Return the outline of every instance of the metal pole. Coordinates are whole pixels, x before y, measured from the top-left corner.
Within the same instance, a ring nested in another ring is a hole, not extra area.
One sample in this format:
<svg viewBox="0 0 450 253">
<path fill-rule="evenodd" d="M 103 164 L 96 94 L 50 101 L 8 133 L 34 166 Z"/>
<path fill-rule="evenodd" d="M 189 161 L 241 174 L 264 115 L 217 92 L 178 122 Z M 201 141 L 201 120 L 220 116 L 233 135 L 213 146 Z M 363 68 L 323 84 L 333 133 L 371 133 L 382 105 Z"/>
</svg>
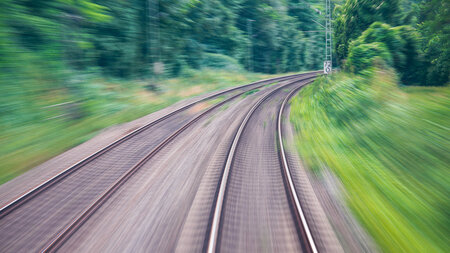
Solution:
<svg viewBox="0 0 450 253">
<path fill-rule="evenodd" d="M 325 54 L 324 71 L 326 74 L 331 73 L 332 69 L 332 37 L 331 16 L 331 0 L 325 0 L 326 1 L 325 18 L 325 23 L 326 21 L 325 27 L 326 31 L 324 32 L 326 33 L 325 38 Z"/>
</svg>

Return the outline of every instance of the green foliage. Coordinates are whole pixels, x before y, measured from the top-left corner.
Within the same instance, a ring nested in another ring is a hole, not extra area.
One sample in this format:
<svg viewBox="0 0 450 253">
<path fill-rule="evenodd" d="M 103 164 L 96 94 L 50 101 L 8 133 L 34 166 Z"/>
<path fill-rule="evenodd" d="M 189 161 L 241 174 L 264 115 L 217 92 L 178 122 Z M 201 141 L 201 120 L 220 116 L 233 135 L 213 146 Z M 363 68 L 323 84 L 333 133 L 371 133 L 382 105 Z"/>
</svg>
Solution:
<svg viewBox="0 0 450 253">
<path fill-rule="evenodd" d="M 450 141 L 448 134 L 448 124 L 450 100 L 450 89 L 446 87 L 397 87 L 395 74 L 385 70 L 375 70 L 363 76 L 355 76 L 343 73 L 337 74 L 330 78 L 323 78 L 302 89 L 298 96 L 293 99 L 291 106 L 291 119 L 297 132 L 296 143 L 301 157 L 314 172 L 319 174 L 324 170 L 331 170 L 343 184 L 347 202 L 360 221 L 378 244 L 382 252 L 449 252 L 449 219 L 448 219 L 450 184 L 448 166 L 450 162 L 448 152 Z"/>
<path fill-rule="evenodd" d="M 450 69 L 450 2 L 446 0 L 432 0 L 430 1 L 425 1 L 420 5 L 419 18 L 419 29 L 424 41 L 423 48 L 425 54 L 426 70 L 426 85 L 445 85 L 449 83 Z"/>
<path fill-rule="evenodd" d="M 353 69 L 356 73 L 363 69 L 361 66 L 350 66 L 353 64 L 359 64 L 362 62 L 366 62 L 368 58 L 374 58 L 377 51 L 373 48 L 370 54 L 366 55 L 362 50 L 361 45 L 372 43 L 381 43 L 387 48 L 390 55 L 392 55 L 392 61 L 387 60 L 385 53 L 382 51 L 378 50 L 381 58 L 383 58 L 388 65 L 394 67 L 398 72 L 403 83 L 410 85 L 422 85 L 424 81 L 423 60 L 423 55 L 420 49 L 420 44 L 419 33 L 412 26 L 403 26 L 393 27 L 379 22 L 375 22 L 356 39 L 351 43 L 347 64 L 347 69 Z M 370 67 L 366 63 L 363 68 Z M 357 57 L 363 58 L 358 61 Z M 368 49 L 366 45 L 365 49 Z M 356 50 L 358 52 L 352 52 Z"/>
<path fill-rule="evenodd" d="M 354 46 L 376 42 L 384 43 L 389 50 L 393 58 L 393 65 L 399 73 L 402 83 L 409 85 L 445 85 L 449 82 L 450 70 L 450 21 L 450 2 L 445 0 L 418 1 L 414 0 L 394 1 L 364 1 L 348 0 L 342 5 L 337 5 L 334 11 L 335 18 L 335 52 L 339 61 L 345 60 Z"/>
<path fill-rule="evenodd" d="M 242 98 L 248 97 L 247 96 L 258 92 L 260 90 L 258 89 L 253 89 L 255 90 L 250 90 L 241 95 Z"/>
<path fill-rule="evenodd" d="M 226 70 L 231 71 L 237 71 L 242 70 L 242 68 L 240 64 L 233 58 L 225 55 L 217 54 L 205 53 L 202 59 L 201 66 L 205 68 L 213 68 Z"/>
<path fill-rule="evenodd" d="M 347 62 L 345 67 L 355 73 L 359 73 L 362 71 L 374 66 L 375 63 L 386 64 L 391 67 L 393 62 L 391 54 L 387 48 L 384 43 L 376 42 L 372 43 L 364 44 L 356 44 L 351 47 Z"/>
<path fill-rule="evenodd" d="M 364 43 L 372 43 L 376 42 L 383 43 L 387 48 L 391 54 L 393 59 L 393 66 L 398 69 L 404 66 L 406 62 L 405 59 L 405 55 L 400 51 L 403 46 L 402 39 L 396 31 L 390 26 L 386 24 L 379 22 L 375 22 L 356 39 L 352 44 L 350 48 L 350 52 L 352 46 L 357 46 Z"/>
<path fill-rule="evenodd" d="M 16 1 L 6 0 L 1 3 L 2 10 L 0 23 L 2 38 L 16 46 L 12 48 L 0 41 L 0 53 L 6 51 L 16 56 L 20 54 L 32 54 L 39 57 L 47 53 L 53 54 L 54 60 L 65 69 L 76 70 L 75 74 L 94 71 L 103 75 L 124 78 L 145 78 L 154 76 L 153 65 L 157 62 L 164 62 L 165 77 L 177 76 L 183 72 L 183 68 L 201 68 L 207 54 L 219 54 L 234 58 L 247 69 L 251 68 L 258 72 L 276 73 L 321 68 L 323 34 L 304 34 L 299 30 L 318 30 L 318 25 L 311 20 L 320 18 L 310 5 L 298 8 L 299 0 L 266 0 L 262 1 L 244 0 L 224 1 L 220 0 L 196 1 L 173 0 L 169 1 L 147 0 L 122 1 L 98 0 L 54 0 Z M 10 61 L 3 57 L 6 65 Z M 49 62 L 45 57 L 42 62 Z"/>
<path fill-rule="evenodd" d="M 424 57 L 423 53 L 421 49 L 421 44 L 420 33 L 414 28 L 410 26 L 399 26 L 392 28 L 400 37 L 402 41 L 402 45 L 399 51 L 403 54 L 404 58 L 404 64 L 397 67 L 402 82 L 407 85 L 425 85 Z"/>
<path fill-rule="evenodd" d="M 372 60 L 368 60 L 375 58 L 379 52 L 379 57 L 385 61 L 388 65 L 393 67 L 399 72 L 401 80 L 407 84 L 422 84 L 423 80 L 423 72 L 421 69 L 423 65 L 422 55 L 419 49 L 420 43 L 418 32 L 413 28 L 409 26 L 403 26 L 393 27 L 379 22 L 375 22 L 356 39 L 351 43 L 347 64 L 347 68 L 352 70 L 357 73 L 363 69 L 370 67 Z M 367 46 L 372 43 L 378 43 L 377 46 Z M 387 55 L 384 49 L 388 50 Z M 355 67 L 351 65 L 356 64 Z"/>
<path fill-rule="evenodd" d="M 149 81 L 129 81 L 105 79 L 91 76 L 78 83 L 78 95 L 69 94 L 66 89 L 52 87 L 52 82 L 42 82 L 49 86 L 44 86 L 38 81 L 31 83 L 26 82 L 20 86 L 10 85 L 4 87 L 0 102 L 0 159 L 2 163 L 0 167 L 0 184 L 4 183 L 52 157 L 89 139 L 106 127 L 135 119 L 168 106 L 180 100 L 207 92 L 247 83 L 270 77 L 265 75 L 242 72 L 234 72 L 215 69 L 216 70 L 191 71 L 190 76 L 165 80 L 159 84 L 151 83 L 159 88 L 155 91 L 148 91 Z M 36 78 L 48 77 L 46 72 L 40 76 L 36 73 Z M 217 98 L 214 102 L 219 102 L 221 98 Z"/>
<path fill-rule="evenodd" d="M 335 20 L 334 29 L 335 49 L 338 61 L 341 61 L 347 57 L 351 41 L 357 39 L 373 22 L 381 22 L 393 25 L 398 25 L 401 21 L 401 15 L 400 0 L 393 0 L 389 1 L 379 0 L 348 0 L 342 5 L 337 5 L 334 11 L 336 16 Z"/>
</svg>

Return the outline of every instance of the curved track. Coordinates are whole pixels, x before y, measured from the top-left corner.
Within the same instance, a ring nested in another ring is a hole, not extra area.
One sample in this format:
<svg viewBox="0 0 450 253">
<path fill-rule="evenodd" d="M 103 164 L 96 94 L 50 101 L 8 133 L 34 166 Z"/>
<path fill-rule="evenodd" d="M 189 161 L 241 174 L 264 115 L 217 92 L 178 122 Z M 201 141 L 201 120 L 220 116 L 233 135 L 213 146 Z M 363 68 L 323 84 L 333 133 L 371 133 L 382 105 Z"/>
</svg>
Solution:
<svg viewBox="0 0 450 253">
<path fill-rule="evenodd" d="M 99 157 L 112 150 L 112 149 L 138 135 L 159 123 L 169 119 L 174 116 L 194 106 L 195 105 L 241 89 L 257 89 L 271 82 L 282 81 L 301 76 L 304 74 L 297 74 L 295 75 L 286 76 L 268 79 L 259 81 L 245 85 L 228 89 L 223 91 L 218 92 L 202 99 L 193 102 L 169 113 L 160 118 L 145 125 L 135 130 L 110 144 L 60 172 L 42 183 L 30 189 L 19 196 L 0 207 L 0 219 L 16 208 L 35 196 L 55 183 Z"/>
<path fill-rule="evenodd" d="M 291 169 L 290 169 L 284 146 L 283 135 L 282 120 L 283 122 L 283 114 L 285 110 L 286 105 L 289 100 L 301 87 L 292 90 L 284 100 L 281 106 L 278 114 L 277 125 L 277 142 L 279 146 L 279 153 L 282 166 L 282 169 L 288 195 L 291 200 L 294 215 L 300 227 L 301 233 L 305 243 L 304 244 L 307 252 L 311 252 L 316 253 L 318 252 L 317 248 L 307 221 L 302 207 L 300 203 L 296 188 L 293 181 Z"/>
<path fill-rule="evenodd" d="M 280 252 L 290 252 L 294 251 L 317 252 L 315 245 L 298 201 L 287 164 L 283 148 L 277 152 L 277 145 L 282 144 L 280 128 L 281 124 L 281 116 L 287 100 L 291 97 L 293 93 L 309 81 L 303 80 L 279 88 L 262 97 L 250 110 L 242 122 L 230 148 L 217 195 L 206 247 L 207 251 L 211 253 L 216 251 L 231 252 L 259 252 L 263 251 Z M 278 130 L 277 139 L 275 134 Z M 291 91 L 288 95 L 286 91 Z"/>
<path fill-rule="evenodd" d="M 44 251 L 51 251 L 56 249 L 118 188 L 136 171 L 164 146 L 192 124 L 211 111 L 232 100 L 248 90 L 259 88 L 271 82 L 301 77 L 304 75 L 294 75 L 294 76 L 265 80 L 244 86 L 217 93 L 204 99 L 194 102 L 136 130 L 76 164 L 64 170 L 47 181 L 24 194 L 4 207 L 0 211 L 0 226 L 2 237 L 2 248 L 8 251 L 16 251 L 14 245 L 20 245 L 19 249 L 25 247 L 29 249 L 37 247 L 44 247 Z M 189 109 L 194 105 L 236 90 L 238 94 L 232 94 L 230 98 L 212 106 L 204 111 L 196 114 L 193 120 Z M 28 231 L 28 237 L 23 235 L 22 231 Z"/>
</svg>

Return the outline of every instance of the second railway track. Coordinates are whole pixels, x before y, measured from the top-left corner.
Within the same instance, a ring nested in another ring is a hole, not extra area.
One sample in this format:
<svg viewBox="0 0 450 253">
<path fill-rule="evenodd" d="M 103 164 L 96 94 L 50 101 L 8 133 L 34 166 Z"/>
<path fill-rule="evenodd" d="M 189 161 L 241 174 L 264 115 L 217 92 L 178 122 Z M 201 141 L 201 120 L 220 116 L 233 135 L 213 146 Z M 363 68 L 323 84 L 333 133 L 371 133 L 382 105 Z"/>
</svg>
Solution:
<svg viewBox="0 0 450 253">
<path fill-rule="evenodd" d="M 30 224 L 36 225 L 30 228 L 38 234 L 29 240 L 31 249 L 34 244 L 39 248 L 44 247 L 44 251 L 53 251 L 91 215 L 114 191 L 119 187 L 143 164 L 156 152 L 194 122 L 211 111 L 245 92 L 243 91 L 232 97 L 213 106 L 186 123 L 177 129 L 168 129 L 169 135 L 165 138 L 145 156 L 139 155 L 138 163 L 132 162 L 123 162 L 122 158 L 134 155 L 124 150 L 112 155 L 109 149 L 113 149 L 122 142 L 126 141 L 144 131 L 152 124 L 156 124 L 161 121 L 151 123 L 139 129 L 75 165 L 57 175 L 53 178 L 1 209 L 0 218 L 0 230 L 11 230 L 7 233 L 2 233 L 2 248 L 6 251 L 14 251 L 14 245 L 20 244 L 20 235 L 12 236 L 13 232 L 19 232 Z M 81 173 L 78 167 L 97 163 L 97 169 L 101 166 L 103 170 L 95 170 L 86 174 Z M 293 77 L 262 81 L 246 86 L 255 89 L 272 82 L 288 79 Z M 118 164 L 132 169 L 115 173 L 107 169 Z M 64 178 L 77 173 L 79 180 L 62 184 Z M 20 217 L 19 223 L 7 221 L 10 216 L 8 214 L 13 212 Z M 115 179 L 106 182 L 99 180 L 97 176 L 106 174 Z M 76 209 L 85 206 L 82 212 L 70 209 L 70 202 L 79 203 Z M 48 225 L 36 220 L 35 211 L 41 211 L 41 219 L 47 220 Z M 54 194 L 47 197 L 41 194 L 51 187 L 59 187 L 53 190 Z M 70 184 L 75 189 L 82 189 L 77 193 L 63 187 Z M 161 120 L 166 120 L 176 114 L 179 110 L 168 115 Z M 92 194 L 92 184 L 97 187 L 96 194 Z M 28 208 L 18 208 L 27 203 L 32 202 Z M 103 163 L 97 161 L 99 157 L 106 158 Z M 68 224 L 62 229 L 55 224 Z M 54 212 L 58 212 L 58 218 L 52 217 Z M 218 96 L 224 93 L 219 93 L 205 99 Z M 302 74 L 293 78 L 303 78 Z M 145 152 L 142 146 L 140 152 Z M 7 244 L 12 247 L 4 248 Z M 195 102 L 186 107 L 190 106 L 199 102 Z M 26 244 L 20 245 L 28 248 Z M 47 231 L 50 229 L 56 232 Z M 14 231 L 18 227 L 19 231 Z M 181 111 L 187 108 L 183 107 Z"/>
<path fill-rule="evenodd" d="M 259 81 L 245 85 L 236 87 L 221 91 L 206 97 L 190 103 L 167 114 L 127 134 L 94 153 L 88 156 L 76 163 L 61 171 L 57 174 L 41 183 L 33 187 L 0 207 L 0 219 L 16 208 L 55 183 L 99 157 L 105 154 L 115 148 L 122 143 L 123 143 L 138 135 L 159 123 L 160 123 L 186 110 L 199 103 L 216 98 L 222 95 L 242 89 L 256 89 L 272 82 L 277 82 L 299 77 L 306 74 L 297 74 L 293 75 L 268 79 Z"/>
<path fill-rule="evenodd" d="M 281 105 L 279 111 L 277 119 L 277 143 L 279 147 L 279 154 L 281 162 L 282 170 L 283 175 L 287 193 L 291 201 L 291 206 L 293 213 L 298 225 L 298 228 L 303 238 L 305 250 L 309 253 L 316 253 L 318 252 L 316 244 L 311 232 L 302 207 L 297 194 L 297 190 L 295 185 L 285 149 L 284 144 L 283 128 L 282 125 L 283 119 L 283 115 L 285 112 L 286 105 L 292 96 L 303 87 L 299 87 L 294 89 L 286 96 Z"/>
<path fill-rule="evenodd" d="M 310 252 L 318 252 L 298 200 L 284 152 L 281 129 L 281 120 L 284 108 L 289 98 L 300 88 L 310 82 L 304 80 L 287 86 L 291 86 L 292 90 L 289 94 L 285 95 L 285 89 L 279 88 L 261 98 L 246 115 L 239 128 L 231 145 L 218 189 L 216 200 L 211 217 L 211 222 L 204 248 L 209 253 L 218 251 L 223 252 L 258 252 L 262 251 L 281 252 L 301 251 Z M 269 103 L 275 103 L 275 107 Z M 277 150 L 277 146 L 282 148 Z"/>
</svg>

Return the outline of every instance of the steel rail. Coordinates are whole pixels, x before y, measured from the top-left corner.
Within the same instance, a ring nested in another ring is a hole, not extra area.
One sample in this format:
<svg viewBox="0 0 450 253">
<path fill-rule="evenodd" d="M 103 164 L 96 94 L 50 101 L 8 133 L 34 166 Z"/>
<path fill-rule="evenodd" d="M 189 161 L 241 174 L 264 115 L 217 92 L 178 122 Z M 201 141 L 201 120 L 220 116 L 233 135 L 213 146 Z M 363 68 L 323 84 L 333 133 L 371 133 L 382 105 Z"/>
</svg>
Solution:
<svg viewBox="0 0 450 253">
<path fill-rule="evenodd" d="M 229 151 L 224 169 L 220 183 L 213 214 L 212 219 L 206 251 L 209 253 L 212 253 L 216 251 L 219 234 L 220 226 L 220 222 L 222 215 L 223 206 L 229 174 L 230 174 L 232 164 L 234 159 L 234 155 L 236 150 L 242 134 L 245 128 L 248 123 L 250 118 L 259 106 L 266 100 L 275 93 L 281 89 L 287 86 L 303 81 L 317 77 L 313 76 L 301 80 L 297 80 L 286 84 L 275 89 L 263 97 L 250 109 L 241 123 L 236 133 Z"/>
<path fill-rule="evenodd" d="M 153 126 L 178 113 L 186 110 L 194 105 L 214 98 L 227 93 L 252 86 L 260 84 L 260 85 L 252 89 L 255 89 L 264 86 L 266 82 L 277 81 L 283 81 L 309 74 L 316 72 L 310 72 L 308 73 L 296 74 L 285 76 L 266 79 L 240 86 L 235 87 L 221 91 L 201 99 L 194 101 L 163 116 L 139 128 L 116 140 L 111 143 L 63 170 L 55 175 L 34 187 L 33 187 L 11 201 L 7 203 L 0 208 L 0 220 L 18 207 L 53 185 L 97 158 L 115 147 Z"/>
<path fill-rule="evenodd" d="M 279 111 L 277 123 L 278 141 L 280 149 L 279 150 L 279 154 L 281 159 L 283 175 L 284 175 L 288 194 L 294 204 L 293 206 L 295 214 L 294 215 L 296 218 L 298 223 L 303 231 L 301 232 L 306 234 L 306 247 L 308 252 L 318 253 L 318 252 L 307 222 L 297 194 L 290 169 L 287 160 L 282 137 L 282 115 L 285 109 L 285 107 L 290 98 L 299 90 L 304 86 L 301 86 L 291 91 L 286 97 L 283 101 Z"/>
<path fill-rule="evenodd" d="M 169 136 L 159 144 L 142 159 L 118 179 L 93 202 L 83 211 L 68 225 L 48 244 L 40 252 L 54 252 L 58 250 L 71 235 L 77 231 L 95 212 L 97 210 L 106 202 L 113 193 L 117 190 L 134 174 L 153 156 L 177 136 L 190 126 L 215 109 L 236 98 L 245 93 L 245 90 L 209 108 L 188 122 Z M 291 83 L 300 81 L 297 79 Z M 307 75 L 312 73 L 307 73 L 301 75 Z M 284 84 L 281 88 L 286 86 Z"/>
</svg>

